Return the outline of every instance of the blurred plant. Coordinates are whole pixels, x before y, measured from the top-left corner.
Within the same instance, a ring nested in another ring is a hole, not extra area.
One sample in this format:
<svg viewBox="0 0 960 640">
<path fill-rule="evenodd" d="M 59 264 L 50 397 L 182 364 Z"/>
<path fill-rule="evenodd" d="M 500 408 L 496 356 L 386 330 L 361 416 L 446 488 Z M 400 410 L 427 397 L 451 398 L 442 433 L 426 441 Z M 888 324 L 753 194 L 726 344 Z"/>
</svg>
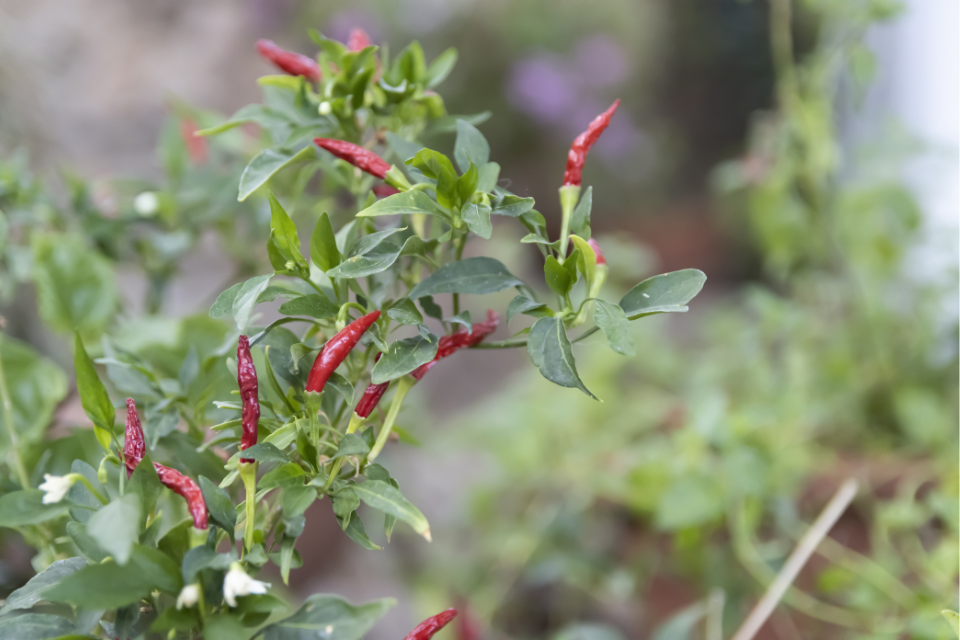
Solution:
<svg viewBox="0 0 960 640">
<path fill-rule="evenodd" d="M 418 581 L 426 599 L 451 590 L 464 594 L 501 634 L 540 636 L 598 615 L 625 627 L 652 626 L 648 618 L 625 613 L 656 599 L 660 576 L 685 576 L 690 599 L 705 598 L 664 623 L 652 637 L 663 638 L 718 637 L 706 595 L 717 586 L 725 591 L 726 628 L 742 616 L 757 585 L 769 583 L 804 528 L 803 515 L 825 497 L 820 487 L 852 473 L 866 486 L 843 525 L 846 540 L 826 538 L 817 549 L 824 561 L 807 568 L 800 585 L 787 591 L 777 624 L 817 637 L 950 637 L 938 611 L 957 602 L 958 513 L 956 327 L 944 326 L 943 301 L 956 293 L 910 278 L 904 263 L 917 242 L 920 211 L 898 175 L 901 157 L 876 139 L 858 160 L 845 165 L 836 129 L 838 95 L 845 82 L 866 83 L 873 59 L 861 39 L 869 26 L 894 14 L 889 3 L 804 3 L 804 19 L 817 25 L 817 46 L 799 62 L 793 61 L 790 0 L 771 0 L 771 47 L 778 75 L 776 111 L 758 118 L 746 157 L 718 168 L 716 176 L 738 238 L 761 258 L 768 283 L 751 285 L 691 326 L 681 340 L 672 339 L 653 323 L 641 328 L 642 359 L 626 361 L 592 351 L 580 366 L 607 403 L 593 406 L 530 381 L 514 380 L 504 394 L 463 419 L 476 426 L 467 446 L 490 453 L 500 473 L 478 490 L 464 537 Z"/>
</svg>

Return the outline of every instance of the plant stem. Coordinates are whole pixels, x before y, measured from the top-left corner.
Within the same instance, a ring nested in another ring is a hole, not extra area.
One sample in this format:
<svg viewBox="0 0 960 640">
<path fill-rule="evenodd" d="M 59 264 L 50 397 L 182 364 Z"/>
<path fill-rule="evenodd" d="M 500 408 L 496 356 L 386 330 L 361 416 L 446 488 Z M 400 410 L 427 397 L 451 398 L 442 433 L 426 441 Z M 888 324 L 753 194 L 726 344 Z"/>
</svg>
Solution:
<svg viewBox="0 0 960 640">
<path fill-rule="evenodd" d="M 415 383 L 414 379 L 408 376 L 404 376 L 398 382 L 396 391 L 391 405 L 375 444 L 367 456 L 367 463 L 373 462 L 385 445 L 391 431 L 404 399 L 406 395 Z"/>
<path fill-rule="evenodd" d="M 327 480 L 323 488 L 324 493 L 328 491 L 333 482 L 336 478 L 342 466 L 343 458 L 336 459 L 328 475 Z M 363 423 L 364 419 L 354 413 L 348 425 L 345 435 L 354 433 Z"/>
<path fill-rule="evenodd" d="M 454 243 L 456 248 L 455 259 L 457 261 L 461 261 L 463 252 L 466 242 L 466 235 L 457 241 L 455 239 Z M 452 297 L 453 311 L 454 317 L 460 313 L 460 300 L 459 293 L 453 293 Z"/>
<path fill-rule="evenodd" d="M 18 442 L 18 438 L 13 419 L 13 408 L 6 382 L 2 356 L 0 356 L 0 400 L 2 400 L 4 421 L 10 438 L 15 464 L 17 475 L 23 489 L 29 488 L 30 484 L 29 477 L 21 453 Z"/>
<path fill-rule="evenodd" d="M 239 471 L 246 490 L 246 500 L 245 505 L 246 517 L 244 533 L 244 544 L 243 546 L 244 554 L 249 553 L 252 548 L 255 528 L 256 494 L 256 477 L 258 466 L 258 462 L 246 463 L 241 461 L 239 464 Z"/>
<path fill-rule="evenodd" d="M 74 473 L 69 475 L 79 481 L 93 494 L 95 498 L 105 505 L 110 501 L 94 488 L 89 480 L 81 474 L 78 473 Z"/>
</svg>

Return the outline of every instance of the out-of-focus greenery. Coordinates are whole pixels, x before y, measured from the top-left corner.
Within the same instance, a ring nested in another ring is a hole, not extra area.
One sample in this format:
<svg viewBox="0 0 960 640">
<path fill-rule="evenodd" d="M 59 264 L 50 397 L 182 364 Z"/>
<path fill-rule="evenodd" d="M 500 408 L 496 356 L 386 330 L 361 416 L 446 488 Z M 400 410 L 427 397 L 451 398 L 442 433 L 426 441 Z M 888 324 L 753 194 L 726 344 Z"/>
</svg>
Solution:
<svg viewBox="0 0 960 640">
<path fill-rule="evenodd" d="M 793 62 L 789 1 L 771 2 L 771 45 L 777 73 L 777 109 L 758 117 L 744 158 L 722 165 L 714 175 L 734 235 L 763 264 L 763 279 L 725 297 L 706 312 L 700 304 L 679 332 L 656 322 L 634 329 L 639 358 L 632 360 L 596 351 L 582 360 L 582 374 L 605 404 L 558 393 L 532 376 L 513 378 L 507 391 L 464 414 L 470 451 L 484 451 L 493 462 L 470 503 L 462 537 L 416 580 L 426 601 L 453 591 L 462 595 L 491 626 L 490 636 L 542 637 L 586 618 L 606 619 L 631 635 L 662 622 L 655 608 L 664 579 L 682 580 L 680 591 L 694 607 L 660 625 L 653 638 L 695 638 L 710 607 L 696 602 L 718 587 L 726 594 L 724 628 L 730 634 L 844 477 L 859 478 L 862 490 L 850 511 L 785 600 L 778 624 L 816 638 L 951 638 L 939 610 L 956 605 L 958 568 L 957 361 L 955 318 L 944 317 L 944 305 L 956 292 L 909 275 L 906 258 L 917 245 L 921 212 L 898 176 L 903 154 L 880 137 L 855 153 L 839 145 L 837 131 L 838 88 L 847 81 L 866 82 L 871 59 L 861 40 L 867 26 L 894 13 L 886 3 L 805 3 L 806 19 L 818 24 L 819 40 L 811 53 Z"/>
</svg>

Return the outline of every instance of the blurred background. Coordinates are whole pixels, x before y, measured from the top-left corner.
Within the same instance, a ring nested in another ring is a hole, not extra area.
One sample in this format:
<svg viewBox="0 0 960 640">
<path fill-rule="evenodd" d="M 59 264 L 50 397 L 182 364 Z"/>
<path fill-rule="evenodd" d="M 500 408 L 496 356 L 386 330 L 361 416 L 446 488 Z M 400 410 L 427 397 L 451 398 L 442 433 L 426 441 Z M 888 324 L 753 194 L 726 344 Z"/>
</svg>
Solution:
<svg viewBox="0 0 960 640">
<path fill-rule="evenodd" d="M 252 46 L 261 36 L 313 56 L 308 27 L 343 42 L 355 26 L 395 51 L 417 38 L 430 59 L 452 45 L 460 52 L 456 69 L 438 89 L 450 114 L 493 113 L 480 127 L 513 193 L 535 197 L 554 234 L 559 226 L 557 193 L 570 141 L 617 97 L 624 102 L 588 161 L 583 180 L 594 187 L 593 227 L 611 266 L 610 290 L 625 290 L 641 277 L 692 266 L 710 277 L 689 313 L 634 322 L 638 356 L 631 360 L 598 346 L 582 357 L 580 373 L 604 403 L 546 383 L 518 350 L 464 352 L 459 366 L 418 386 L 419 401 L 399 421 L 421 444 L 394 446 L 388 454 L 407 495 L 432 520 L 434 544 L 399 534 L 383 552 L 363 551 L 342 535 L 326 504 L 314 505 L 298 547 L 306 565 L 290 582 L 295 593 L 338 592 L 356 600 L 394 595 L 401 604 L 370 636 L 391 639 L 442 607 L 459 606 L 469 624 L 445 633 L 463 640 L 481 637 L 686 638 L 713 616 L 735 629 L 803 532 L 845 477 L 860 479 L 862 492 L 758 638 L 947 638 L 939 610 L 957 607 L 958 540 L 957 383 L 958 146 L 960 123 L 958 4 L 928 0 L 758 1 L 726 0 L 331 1 L 265 0 L 226 1 L 0 0 L 0 209 L 35 217 L 50 209 L 122 212 L 134 194 L 170 182 L 174 154 L 185 154 L 176 124 L 187 108 L 219 121 L 261 96 L 255 79 L 271 71 Z M 216 295 L 264 260 L 245 244 L 269 219 L 265 202 L 235 203 L 240 163 L 203 177 L 222 192 L 212 226 L 137 240 L 138 261 L 123 258 L 129 247 L 110 247 L 104 227 L 83 227 L 111 261 L 90 268 L 115 271 L 119 334 L 137 334 L 146 316 L 204 314 Z M 36 320 L 45 295 L 11 253 L 6 262 L 3 312 L 9 332 L 70 371 L 66 337 Z M 493 233 L 515 274 L 536 274 L 538 253 L 515 248 L 519 230 L 502 224 Z M 0 581 L 12 590 L 30 570 L 22 548 L 6 539 Z M 55 408 L 59 429 L 86 421 L 74 393 Z M 423 141 L 449 151 L 453 136 L 436 134 Z M 504 307 L 509 298 L 488 297 L 472 310 Z"/>
</svg>

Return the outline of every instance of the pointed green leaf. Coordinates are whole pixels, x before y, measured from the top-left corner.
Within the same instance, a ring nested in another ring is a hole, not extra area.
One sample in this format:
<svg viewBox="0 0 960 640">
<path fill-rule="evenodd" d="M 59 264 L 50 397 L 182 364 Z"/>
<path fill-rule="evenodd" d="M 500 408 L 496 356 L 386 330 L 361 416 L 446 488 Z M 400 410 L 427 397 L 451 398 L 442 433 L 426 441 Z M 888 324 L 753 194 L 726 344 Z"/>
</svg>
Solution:
<svg viewBox="0 0 960 640">
<path fill-rule="evenodd" d="M 315 157 L 315 147 L 311 144 L 296 152 L 283 150 L 264 149 L 253 158 L 244 170 L 240 180 L 238 201 L 243 201 L 258 188 L 264 184 L 271 176 L 284 167 L 297 161 Z"/>
<path fill-rule="evenodd" d="M 426 74 L 426 84 L 427 88 L 434 88 L 443 82 L 452 70 L 455 65 L 458 58 L 457 48 L 451 47 L 444 51 L 434 59 L 427 69 Z"/>
<path fill-rule="evenodd" d="M 483 204 L 471 203 L 466 203 L 461 211 L 461 217 L 471 231 L 480 237 L 488 240 L 492 235 L 492 226 L 490 218 L 491 210 L 489 206 Z"/>
<path fill-rule="evenodd" d="M 397 603 L 392 599 L 379 600 L 360 605 L 354 605 L 339 596 L 323 594 L 318 594 L 308 597 L 303 606 L 293 615 L 265 627 L 261 632 L 266 640 L 305 640 L 309 638 L 323 638 L 323 640 L 359 640 Z"/>
<path fill-rule="evenodd" d="M 623 310 L 618 305 L 601 300 L 594 300 L 596 307 L 594 313 L 594 320 L 605 334 L 612 349 L 620 354 L 633 357 L 636 353 L 630 331 L 629 323 Z"/>
<path fill-rule="evenodd" d="M 295 298 L 284 303 L 279 308 L 280 313 L 293 316 L 308 316 L 320 319 L 332 318 L 337 316 L 340 308 L 326 296 L 319 293 L 314 293 Z"/>
<path fill-rule="evenodd" d="M 436 355 L 439 344 L 439 337 L 430 333 L 426 338 L 422 335 L 395 341 L 375 365 L 372 371 L 372 384 L 380 384 L 398 378 L 411 372 L 418 367 L 431 361 Z"/>
<path fill-rule="evenodd" d="M 110 400 L 105 387 L 99 378 L 93 362 L 88 355 L 79 334 L 75 332 L 75 356 L 74 360 L 76 376 L 76 382 L 82 406 L 86 414 L 94 424 L 97 439 L 104 449 L 109 450 L 116 412 Z"/>
<path fill-rule="evenodd" d="M 414 300 L 424 296 L 445 293 L 487 294 L 516 286 L 523 286 L 523 282 L 511 274 L 503 264 L 495 259 L 487 257 L 474 257 L 446 264 L 418 284 L 407 296 Z"/>
<path fill-rule="evenodd" d="M 278 250 L 284 258 L 305 270 L 309 269 L 307 263 L 301 252 L 301 246 L 297 228 L 272 192 L 268 196 L 271 212 L 271 235 Z"/>
<path fill-rule="evenodd" d="M 591 397 L 597 399 L 584 385 L 577 372 L 570 342 L 566 335 L 562 320 L 554 317 L 545 317 L 539 319 L 531 328 L 528 340 L 528 351 L 532 361 L 544 377 L 560 386 L 579 389 Z"/>
<path fill-rule="evenodd" d="M 481 132 L 474 126 L 463 120 L 458 120 L 456 124 L 457 128 L 457 135 L 455 146 L 454 157 L 461 171 L 466 172 L 471 161 L 477 166 L 483 166 L 489 161 L 490 149 L 489 144 Z"/>
<path fill-rule="evenodd" d="M 375 480 L 369 480 L 361 484 L 357 484 L 352 487 L 361 500 L 369 506 L 385 513 L 392 515 L 408 524 L 419 534 L 429 541 L 431 539 L 429 523 L 420 511 L 402 495 L 400 491 L 386 482 Z"/>
<path fill-rule="evenodd" d="M 323 211 L 318 219 L 311 237 L 310 252 L 312 260 L 322 271 L 326 272 L 340 263 L 341 256 L 337 246 L 336 239 L 328 214 Z"/>
<path fill-rule="evenodd" d="M 87 524 L 87 531 L 102 549 L 111 555 L 119 565 L 126 565 L 130 557 L 132 548 L 138 537 L 141 508 L 140 497 L 134 493 L 127 493 L 122 497 L 99 509 L 90 519 Z"/>
<path fill-rule="evenodd" d="M 421 190 L 408 191 L 392 195 L 377 201 L 371 206 L 358 213 L 357 217 L 369 217 L 406 214 L 426 214 L 448 218 L 447 214 L 441 210 L 433 200 Z"/>
<path fill-rule="evenodd" d="M 687 303 L 700 292 L 706 280 L 705 273 L 695 269 L 685 269 L 651 277 L 632 288 L 621 300 L 619 304 L 630 320 L 658 313 L 684 312 L 688 310 Z"/>
</svg>

